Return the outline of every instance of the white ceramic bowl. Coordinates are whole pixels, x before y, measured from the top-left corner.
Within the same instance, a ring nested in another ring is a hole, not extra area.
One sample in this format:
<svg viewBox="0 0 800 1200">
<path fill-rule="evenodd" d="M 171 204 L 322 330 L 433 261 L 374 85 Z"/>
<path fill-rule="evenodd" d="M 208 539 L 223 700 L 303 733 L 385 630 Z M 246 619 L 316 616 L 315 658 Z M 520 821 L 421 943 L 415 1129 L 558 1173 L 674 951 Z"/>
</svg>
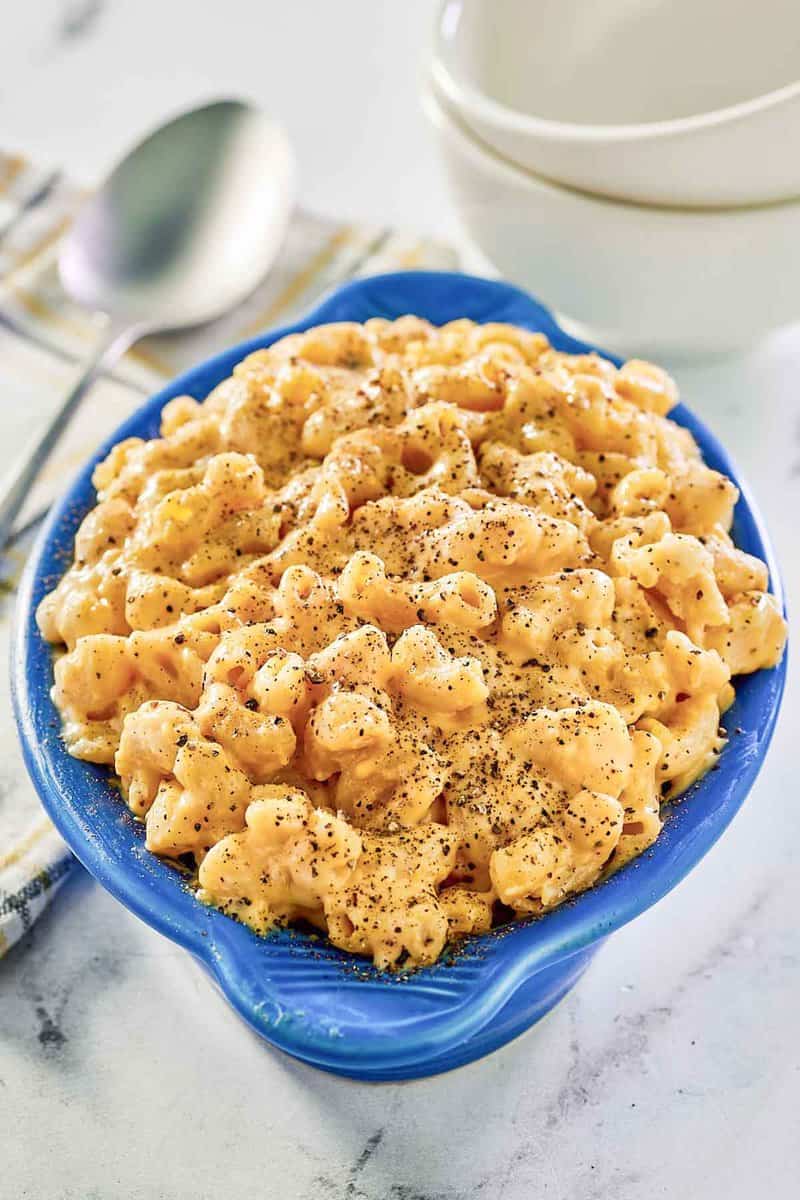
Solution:
<svg viewBox="0 0 800 1200">
<path fill-rule="evenodd" d="M 468 235 L 498 271 L 554 308 L 565 325 L 588 340 L 622 352 L 667 357 L 723 353 L 753 343 L 771 330 L 800 319 L 800 202 L 716 211 L 686 211 L 615 202 L 551 184 L 504 161 L 470 135 L 446 109 L 431 87 L 424 93 L 424 106 L 437 134 L 455 205 Z"/>
<path fill-rule="evenodd" d="M 799 0 L 648 0 L 602 0 L 444 0 L 436 27 L 431 71 L 437 87 L 459 118 L 487 144 L 519 165 L 560 183 L 607 196 L 663 205 L 720 207 L 770 202 L 800 196 L 800 32 Z"/>
</svg>

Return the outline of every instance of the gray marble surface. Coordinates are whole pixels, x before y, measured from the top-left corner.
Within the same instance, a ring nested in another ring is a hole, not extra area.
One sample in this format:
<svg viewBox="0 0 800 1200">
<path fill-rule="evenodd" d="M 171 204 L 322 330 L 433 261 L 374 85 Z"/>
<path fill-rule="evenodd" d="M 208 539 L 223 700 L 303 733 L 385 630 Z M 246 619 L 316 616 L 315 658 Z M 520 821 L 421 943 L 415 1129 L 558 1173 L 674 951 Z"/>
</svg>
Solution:
<svg viewBox="0 0 800 1200">
<path fill-rule="evenodd" d="M 611 939 L 575 991 L 533 1031 L 488 1059 L 436 1079 L 401 1085 L 360 1085 L 323 1075 L 268 1050 L 239 1022 L 186 954 L 139 923 L 81 872 L 76 872 L 30 935 L 0 963 L 0 1200 L 197 1200 L 261 1196 L 282 1200 L 511 1200 L 643 1200 L 684 1195 L 694 1200 L 749 1200 L 755 1192 L 780 1200 L 797 1196 L 800 1170 L 800 933 L 800 815 L 796 787 L 800 688 L 793 671 L 782 718 L 766 767 L 740 816 L 700 867 L 664 901 Z M 0 41 L 0 138 L 91 172 L 100 170 L 119 137 L 164 109 L 205 92 L 252 91 L 286 118 L 299 147 L 303 190 L 321 209 L 416 222 L 438 234 L 450 231 L 446 201 L 414 103 L 414 66 L 431 5 L 226 3 L 228 23 L 221 32 L 197 4 L 45 1 L 15 9 L 13 37 Z M 791 604 L 800 604 L 800 326 L 741 358 L 674 369 L 685 396 L 730 447 L 761 503 L 782 563 Z M 313 11 L 329 44 L 337 29 L 356 65 L 349 71 L 313 40 L 304 75 L 270 52 L 278 41 L 298 52 Z M 330 127 L 338 122 L 353 143 L 358 179 L 330 151 Z M 314 96 L 338 81 L 322 129 Z M 250 37 L 236 58 L 244 22 L 263 28 L 263 43 Z M 387 141 L 411 164 L 397 174 Z M 348 133 L 368 94 L 373 100 L 363 121 Z"/>
</svg>

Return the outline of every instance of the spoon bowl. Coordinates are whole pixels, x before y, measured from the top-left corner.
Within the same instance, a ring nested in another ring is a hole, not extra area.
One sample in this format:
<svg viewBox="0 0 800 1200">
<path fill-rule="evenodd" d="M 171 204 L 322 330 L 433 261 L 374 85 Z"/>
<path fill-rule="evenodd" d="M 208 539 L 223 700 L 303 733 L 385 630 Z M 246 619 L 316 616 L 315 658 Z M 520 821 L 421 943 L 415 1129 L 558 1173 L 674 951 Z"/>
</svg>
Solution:
<svg viewBox="0 0 800 1200">
<path fill-rule="evenodd" d="M 242 102 L 225 99 L 180 115 L 144 139 L 116 166 L 99 192 L 84 206 L 63 244 L 58 263 L 63 287 L 80 304 L 142 329 L 171 329 L 202 323 L 218 316 L 252 291 L 269 268 L 285 235 L 292 203 L 293 158 L 284 130 L 264 114 Z"/>
</svg>

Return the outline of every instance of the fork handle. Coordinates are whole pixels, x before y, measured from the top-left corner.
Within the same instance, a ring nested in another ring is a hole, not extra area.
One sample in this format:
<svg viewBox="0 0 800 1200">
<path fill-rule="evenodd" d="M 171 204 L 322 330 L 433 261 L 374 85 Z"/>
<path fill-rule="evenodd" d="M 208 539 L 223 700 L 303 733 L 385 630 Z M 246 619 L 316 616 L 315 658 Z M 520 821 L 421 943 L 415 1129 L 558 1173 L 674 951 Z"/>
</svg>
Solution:
<svg viewBox="0 0 800 1200">
<path fill-rule="evenodd" d="M 114 363 L 141 335 L 138 327 L 121 325 L 111 320 L 108 326 L 67 395 L 44 429 L 27 448 L 0 485 L 0 549 L 6 546 L 11 535 L 15 520 L 40 472 L 76 411 L 81 400 L 100 372 Z"/>
</svg>

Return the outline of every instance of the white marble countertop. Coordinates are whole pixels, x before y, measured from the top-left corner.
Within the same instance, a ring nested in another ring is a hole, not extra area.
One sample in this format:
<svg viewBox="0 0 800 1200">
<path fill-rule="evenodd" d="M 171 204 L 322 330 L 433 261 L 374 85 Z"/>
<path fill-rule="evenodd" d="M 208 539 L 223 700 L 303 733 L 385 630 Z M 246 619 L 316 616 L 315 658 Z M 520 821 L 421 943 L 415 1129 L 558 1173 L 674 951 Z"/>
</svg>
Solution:
<svg viewBox="0 0 800 1200">
<path fill-rule="evenodd" d="M 0 963 L 0 1109 L 2 1120 L 1 1200 L 137 1200 L 266 1196 L 285 1200 L 529 1200 L 534 1197 L 633 1200 L 682 1195 L 698 1200 L 795 1197 L 800 1169 L 800 1060 L 797 1013 L 800 990 L 800 818 L 794 777 L 800 688 L 794 677 L 768 763 L 741 815 L 703 864 L 671 896 L 609 941 L 579 986 L 540 1026 L 488 1059 L 423 1083 L 369 1086 L 328 1077 L 270 1051 L 231 1013 L 185 953 L 138 922 L 78 870 L 28 937 Z M 299 153 L 303 202 L 322 211 L 393 221 L 451 235 L 446 196 L 415 99 L 417 65 L 432 4 L 225 1 L 224 7 L 183 0 L 39 0 L 6 14 L 0 52 L 0 144 L 59 162 L 88 177 L 99 172 L 120 143 L 168 109 L 210 93 L 238 91 L 254 95 L 286 121 Z M 675 370 L 684 394 L 732 450 L 753 486 L 773 534 L 791 598 L 800 604 L 800 326 L 745 357 Z"/>
</svg>

